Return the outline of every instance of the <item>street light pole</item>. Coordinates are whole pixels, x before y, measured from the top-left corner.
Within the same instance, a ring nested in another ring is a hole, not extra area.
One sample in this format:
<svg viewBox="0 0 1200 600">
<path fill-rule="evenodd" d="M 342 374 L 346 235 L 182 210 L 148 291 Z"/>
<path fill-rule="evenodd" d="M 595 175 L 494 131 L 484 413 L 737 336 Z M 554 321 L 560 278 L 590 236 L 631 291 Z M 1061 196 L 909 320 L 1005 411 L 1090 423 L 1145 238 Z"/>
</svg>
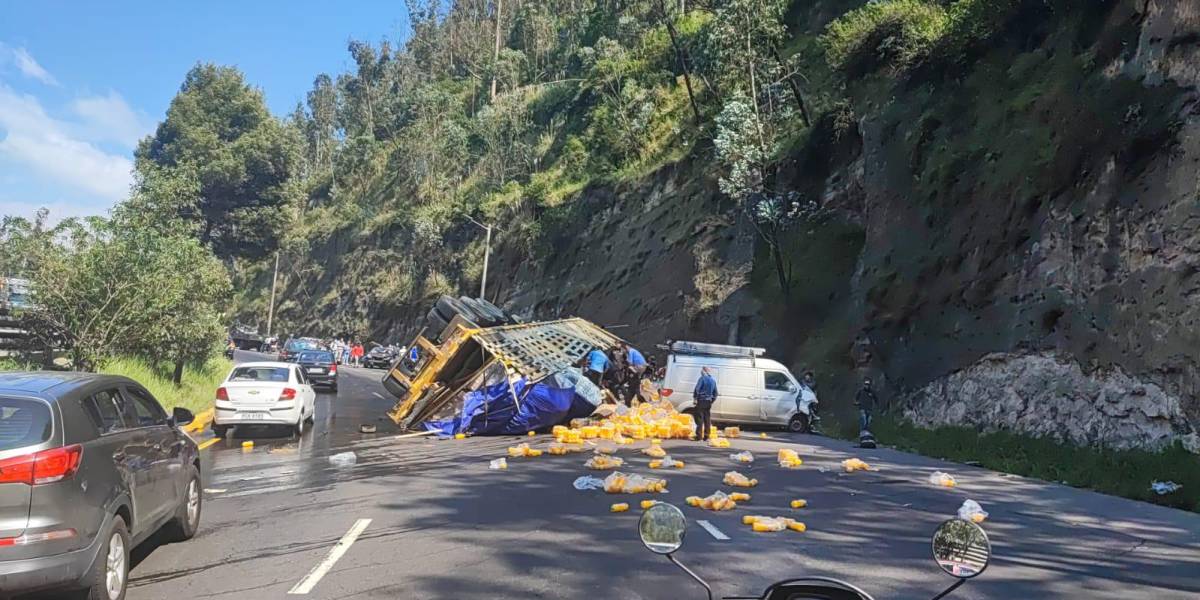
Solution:
<svg viewBox="0 0 1200 600">
<path fill-rule="evenodd" d="M 268 317 L 267 330 L 267 337 L 270 338 L 272 334 L 273 317 L 273 313 L 276 295 L 277 277 L 280 256 L 277 250 L 272 281 L 271 293 Z"/>
</svg>

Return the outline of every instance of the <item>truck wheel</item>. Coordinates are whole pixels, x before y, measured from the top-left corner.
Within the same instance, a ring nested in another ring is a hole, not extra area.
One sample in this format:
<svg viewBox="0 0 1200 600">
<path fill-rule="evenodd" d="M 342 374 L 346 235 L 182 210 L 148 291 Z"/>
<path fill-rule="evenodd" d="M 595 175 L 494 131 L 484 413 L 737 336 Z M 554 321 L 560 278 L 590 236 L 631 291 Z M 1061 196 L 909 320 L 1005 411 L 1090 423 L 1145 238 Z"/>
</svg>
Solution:
<svg viewBox="0 0 1200 600">
<path fill-rule="evenodd" d="M 388 374 L 383 377 L 381 382 L 384 388 L 395 397 L 398 399 L 402 399 L 406 397 L 409 390 L 408 386 L 398 381 L 389 374 Z"/>
<path fill-rule="evenodd" d="M 807 430 L 807 421 L 802 414 L 797 414 L 792 416 L 788 423 L 787 428 L 789 432 L 796 433 L 805 433 Z"/>
<path fill-rule="evenodd" d="M 490 318 L 500 324 L 513 322 L 513 319 L 501 309 L 494 304 L 483 298 L 480 298 L 475 300 L 479 308 Z"/>
<path fill-rule="evenodd" d="M 426 321 L 427 326 L 426 331 L 427 335 L 425 336 L 436 343 L 440 343 L 442 334 L 448 326 L 448 320 L 442 317 L 435 308 L 430 311 L 427 316 Z"/>
<path fill-rule="evenodd" d="M 485 307 L 477 300 L 463 295 L 460 300 L 463 304 L 471 310 L 473 322 L 481 326 L 488 327 L 498 325 L 503 323 L 503 318 L 497 318 Z"/>
<path fill-rule="evenodd" d="M 451 296 L 441 296 L 433 308 L 433 312 L 437 313 L 448 324 L 456 315 L 460 315 L 465 319 L 474 323 L 477 317 L 470 308 L 460 300 Z"/>
</svg>

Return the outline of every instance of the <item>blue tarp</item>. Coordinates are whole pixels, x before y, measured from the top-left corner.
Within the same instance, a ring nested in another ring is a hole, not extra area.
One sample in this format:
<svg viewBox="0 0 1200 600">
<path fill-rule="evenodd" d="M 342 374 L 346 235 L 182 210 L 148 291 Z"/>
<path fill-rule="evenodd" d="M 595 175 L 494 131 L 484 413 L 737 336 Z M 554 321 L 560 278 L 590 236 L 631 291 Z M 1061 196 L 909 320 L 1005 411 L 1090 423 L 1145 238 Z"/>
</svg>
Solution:
<svg viewBox="0 0 1200 600">
<path fill-rule="evenodd" d="M 536 430 L 543 430 L 577 417 L 590 415 L 596 407 L 586 396 L 579 395 L 568 379 L 550 377 L 529 387 L 524 379 L 515 380 L 511 387 L 504 381 L 469 392 L 464 395 L 463 407 L 458 416 L 438 421 L 424 422 L 426 430 L 439 432 L 443 436 L 451 436 L 457 433 L 467 433 L 477 435 L 517 435 Z"/>
</svg>

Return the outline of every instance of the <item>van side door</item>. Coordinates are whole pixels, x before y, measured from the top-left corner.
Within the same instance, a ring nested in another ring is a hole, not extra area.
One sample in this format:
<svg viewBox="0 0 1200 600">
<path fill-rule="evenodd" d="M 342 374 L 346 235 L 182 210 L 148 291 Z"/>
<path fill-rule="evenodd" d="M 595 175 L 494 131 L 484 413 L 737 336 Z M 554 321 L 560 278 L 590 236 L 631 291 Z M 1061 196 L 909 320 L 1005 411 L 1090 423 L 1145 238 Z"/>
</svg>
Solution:
<svg viewBox="0 0 1200 600">
<path fill-rule="evenodd" d="M 761 372 L 751 367 L 729 366 L 722 366 L 715 369 L 715 376 L 717 381 L 718 397 L 713 409 L 713 418 L 717 420 L 752 423 L 762 421 L 761 404 L 764 393 Z"/>
<path fill-rule="evenodd" d="M 774 424 L 786 424 L 791 417 L 796 411 L 796 397 L 799 387 L 789 374 L 783 371 L 763 370 L 762 374 L 764 382 L 764 389 L 761 407 L 764 421 Z"/>
</svg>

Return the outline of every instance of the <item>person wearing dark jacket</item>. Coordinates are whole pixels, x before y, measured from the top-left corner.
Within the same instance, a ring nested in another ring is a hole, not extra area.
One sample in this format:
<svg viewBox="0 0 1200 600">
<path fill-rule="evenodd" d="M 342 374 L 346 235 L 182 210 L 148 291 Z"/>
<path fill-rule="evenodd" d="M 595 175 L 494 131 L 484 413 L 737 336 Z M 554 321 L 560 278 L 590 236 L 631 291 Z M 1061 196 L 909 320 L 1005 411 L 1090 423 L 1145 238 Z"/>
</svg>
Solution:
<svg viewBox="0 0 1200 600">
<path fill-rule="evenodd" d="M 874 410 L 878 403 L 878 399 L 875 393 L 872 389 L 872 382 L 870 378 L 864 379 L 862 388 L 856 393 L 855 400 L 855 406 L 859 408 L 860 424 L 860 431 L 868 431 Z"/>
<path fill-rule="evenodd" d="M 703 441 L 708 439 L 712 424 L 711 417 L 712 406 L 718 395 L 717 385 L 708 368 L 704 367 L 693 392 L 695 402 L 696 436 L 698 440 Z"/>
</svg>

